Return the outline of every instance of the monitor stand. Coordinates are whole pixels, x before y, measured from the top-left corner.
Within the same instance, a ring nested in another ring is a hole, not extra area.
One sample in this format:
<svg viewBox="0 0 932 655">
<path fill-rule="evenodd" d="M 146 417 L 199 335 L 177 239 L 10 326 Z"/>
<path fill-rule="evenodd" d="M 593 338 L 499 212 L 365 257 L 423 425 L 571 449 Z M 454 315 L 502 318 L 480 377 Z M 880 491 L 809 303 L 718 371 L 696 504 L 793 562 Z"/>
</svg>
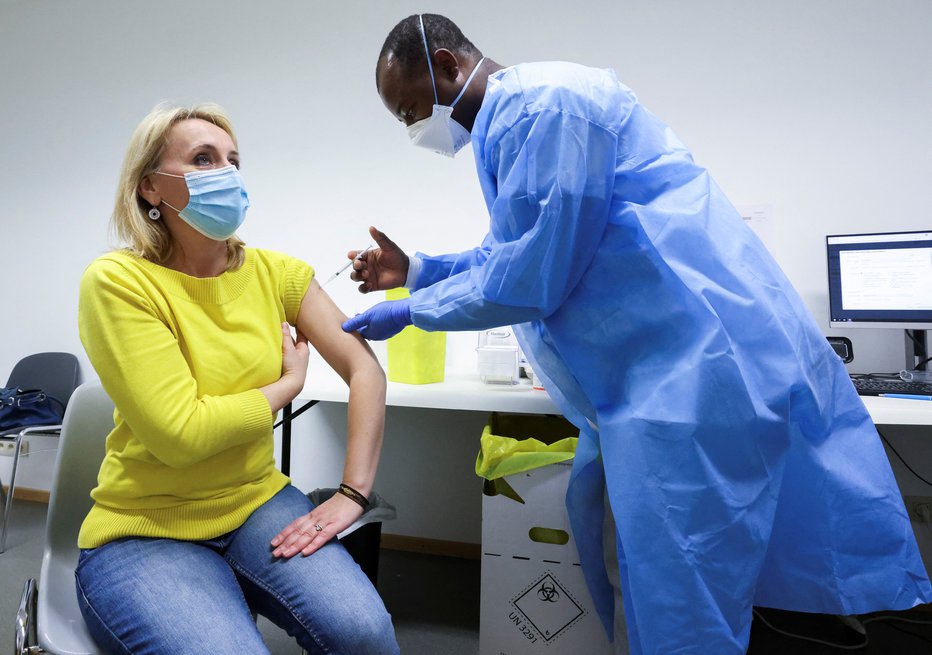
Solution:
<svg viewBox="0 0 932 655">
<path fill-rule="evenodd" d="M 932 370 L 926 364 L 922 364 L 930 355 L 930 346 L 927 330 L 908 330 L 904 330 L 906 371 L 911 371 L 915 370 L 919 364 L 922 370 Z"/>
</svg>

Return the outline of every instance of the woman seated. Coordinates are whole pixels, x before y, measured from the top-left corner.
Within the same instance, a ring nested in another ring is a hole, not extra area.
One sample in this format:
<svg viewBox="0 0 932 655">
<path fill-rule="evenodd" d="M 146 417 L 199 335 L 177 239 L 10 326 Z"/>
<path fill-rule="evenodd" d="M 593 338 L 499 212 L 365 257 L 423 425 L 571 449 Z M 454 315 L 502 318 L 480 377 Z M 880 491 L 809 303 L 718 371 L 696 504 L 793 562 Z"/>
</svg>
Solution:
<svg viewBox="0 0 932 655">
<path fill-rule="evenodd" d="M 75 577 L 79 603 L 92 636 L 107 653 L 268 653 L 251 613 L 262 614 L 288 632 L 308 653 L 398 653 L 391 620 L 373 585 L 334 536 L 361 516 L 375 478 L 383 431 L 385 375 L 364 340 L 341 330 L 345 317 L 320 288 L 309 265 L 280 253 L 248 248 L 235 236 L 249 206 L 232 126 L 219 106 L 200 105 L 189 108 L 156 107 L 137 127 L 125 156 L 112 220 L 115 231 L 127 247 L 98 257 L 88 268 L 81 281 L 79 319 L 81 341 L 116 409 L 91 508 L 78 535 L 81 554 Z M 348 443 L 341 492 L 316 507 L 276 469 L 273 457 L 273 418 L 303 388 L 311 344 L 349 385 Z"/>
</svg>

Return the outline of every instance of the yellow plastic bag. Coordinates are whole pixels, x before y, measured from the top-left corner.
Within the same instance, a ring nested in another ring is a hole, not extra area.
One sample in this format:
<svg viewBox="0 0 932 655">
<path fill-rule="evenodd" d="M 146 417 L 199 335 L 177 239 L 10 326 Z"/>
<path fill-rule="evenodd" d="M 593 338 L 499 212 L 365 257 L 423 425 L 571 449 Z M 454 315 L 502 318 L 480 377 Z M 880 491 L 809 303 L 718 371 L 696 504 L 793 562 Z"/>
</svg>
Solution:
<svg viewBox="0 0 932 655">
<path fill-rule="evenodd" d="M 493 413 L 480 438 L 480 448 L 475 469 L 478 476 L 491 480 L 572 459 L 575 453 L 579 430 L 562 417 Z"/>
<path fill-rule="evenodd" d="M 388 339 L 386 343 L 388 360 L 387 377 L 389 381 L 411 384 L 426 384 L 444 381 L 446 332 L 428 332 L 412 325 L 405 328 L 397 335 Z M 410 296 L 409 291 L 403 288 L 386 291 L 386 300 L 397 300 Z"/>
</svg>

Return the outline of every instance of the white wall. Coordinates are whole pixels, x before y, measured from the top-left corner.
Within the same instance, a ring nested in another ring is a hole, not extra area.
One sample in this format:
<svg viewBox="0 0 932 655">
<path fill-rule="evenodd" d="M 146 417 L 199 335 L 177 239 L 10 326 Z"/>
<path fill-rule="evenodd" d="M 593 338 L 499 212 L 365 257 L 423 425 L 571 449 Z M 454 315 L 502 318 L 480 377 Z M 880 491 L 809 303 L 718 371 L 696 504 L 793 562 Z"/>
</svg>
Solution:
<svg viewBox="0 0 932 655">
<path fill-rule="evenodd" d="M 84 358 L 75 326 L 77 283 L 85 264 L 107 248 L 107 222 L 124 147 L 137 121 L 159 100 L 218 102 L 229 111 L 237 128 L 252 208 L 241 234 L 250 244 L 282 250 L 306 259 L 327 275 L 342 264 L 345 251 L 367 244 L 366 226 L 375 223 L 408 249 L 438 252 L 469 248 L 483 236 L 487 219 L 468 150 L 452 161 L 410 147 L 404 131 L 382 107 L 374 87 L 375 57 L 388 30 L 401 18 L 420 9 L 448 14 L 492 58 L 504 64 L 543 59 L 564 59 L 614 69 L 652 111 L 670 124 L 736 203 L 769 203 L 775 208 L 771 249 L 826 331 L 853 339 L 856 371 L 900 369 L 903 357 L 902 335 L 892 330 L 828 330 L 824 239 L 827 233 L 931 228 L 932 165 L 932 4 L 924 0 L 789 0 L 769 2 L 663 0 L 568 3 L 554 0 L 456 3 L 264 1 L 260 2 L 95 0 L 0 0 L 0 256 L 6 281 L 0 325 L 0 378 L 25 353 L 64 349 L 81 355 L 87 378 L 96 377 Z M 341 279 L 332 285 L 332 295 L 348 314 L 372 303 Z M 451 358 L 456 365 L 470 363 L 472 336 L 451 337 Z M 43 487 L 42 475 L 24 470 L 23 485 Z"/>
</svg>

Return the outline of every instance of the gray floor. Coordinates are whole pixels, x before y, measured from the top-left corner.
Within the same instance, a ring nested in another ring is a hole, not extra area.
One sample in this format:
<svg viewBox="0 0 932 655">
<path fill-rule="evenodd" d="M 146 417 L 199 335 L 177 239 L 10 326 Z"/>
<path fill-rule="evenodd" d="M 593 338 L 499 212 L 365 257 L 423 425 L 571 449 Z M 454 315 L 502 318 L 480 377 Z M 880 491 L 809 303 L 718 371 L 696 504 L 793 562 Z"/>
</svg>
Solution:
<svg viewBox="0 0 932 655">
<path fill-rule="evenodd" d="M 476 655 L 478 651 L 479 584 L 480 570 L 478 561 L 416 554 L 394 551 L 381 551 L 378 588 L 392 616 L 401 650 L 407 655 Z M 47 505 L 38 503 L 15 501 L 6 551 L 0 555 L 0 652 L 12 652 L 14 640 L 14 621 L 23 585 L 27 578 L 38 577 Z M 289 636 L 261 617 L 258 624 L 273 655 L 297 655 L 302 651 Z"/>
<path fill-rule="evenodd" d="M 479 581 L 480 562 L 391 551 L 381 551 L 378 587 L 393 618 L 402 652 L 406 655 L 476 655 L 478 650 Z M 924 623 L 896 621 L 873 622 L 868 625 L 868 639 L 846 627 L 833 616 L 766 610 L 759 611 L 774 628 L 819 640 L 852 646 L 848 651 L 779 635 L 756 618 L 752 627 L 749 655 L 828 655 L 845 651 L 865 655 L 927 655 L 932 652 L 932 607 L 928 605 L 906 612 L 887 612 L 883 614 Z M 0 555 L 0 652 L 12 652 L 14 619 L 24 580 L 38 575 L 46 512 L 45 504 L 18 501 L 15 505 L 7 551 Z M 290 638 L 273 625 L 260 618 L 260 627 L 272 653 L 276 655 L 297 655 L 301 651 Z M 565 655 L 552 650 L 552 655 Z"/>
</svg>

